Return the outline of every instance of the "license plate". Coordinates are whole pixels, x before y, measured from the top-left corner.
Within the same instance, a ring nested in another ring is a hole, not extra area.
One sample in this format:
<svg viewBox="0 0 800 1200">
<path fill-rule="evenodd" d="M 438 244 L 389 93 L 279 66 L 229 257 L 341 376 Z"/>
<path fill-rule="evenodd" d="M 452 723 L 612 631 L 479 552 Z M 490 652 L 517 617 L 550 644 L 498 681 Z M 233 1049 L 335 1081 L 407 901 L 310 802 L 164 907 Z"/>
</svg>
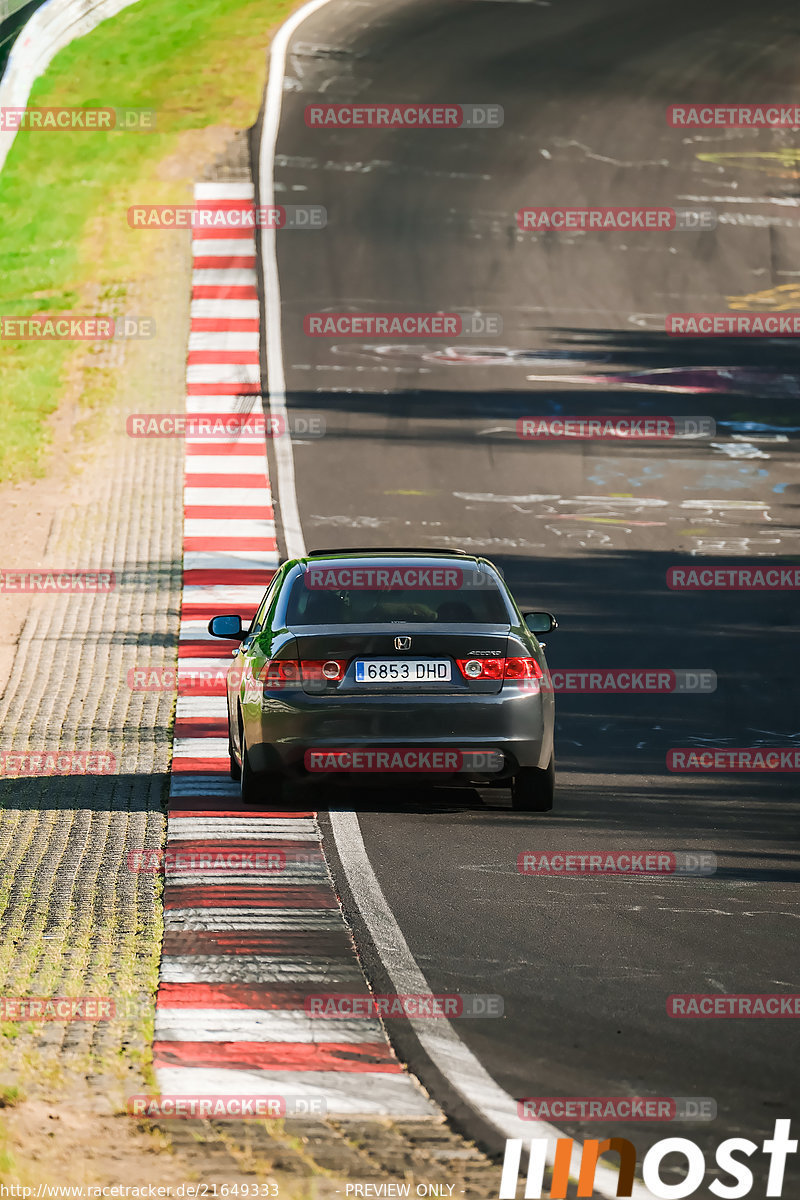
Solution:
<svg viewBox="0 0 800 1200">
<path fill-rule="evenodd" d="M 372 684 L 391 683 L 402 684 L 446 682 L 451 680 L 451 664 L 449 660 L 427 659 L 402 659 L 383 659 L 355 660 L 355 682 Z"/>
</svg>

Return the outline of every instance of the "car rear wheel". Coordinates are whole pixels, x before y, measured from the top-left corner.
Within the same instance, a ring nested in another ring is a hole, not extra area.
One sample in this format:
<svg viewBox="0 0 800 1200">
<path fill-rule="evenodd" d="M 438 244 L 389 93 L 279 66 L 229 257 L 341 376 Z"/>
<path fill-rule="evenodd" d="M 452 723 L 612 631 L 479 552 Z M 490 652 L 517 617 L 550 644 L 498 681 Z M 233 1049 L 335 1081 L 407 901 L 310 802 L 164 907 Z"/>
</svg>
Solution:
<svg viewBox="0 0 800 1200">
<path fill-rule="evenodd" d="M 237 781 L 241 779 L 241 768 L 235 757 L 230 732 L 230 716 L 228 726 L 229 731 L 228 744 L 229 767 L 230 779 Z"/>
<path fill-rule="evenodd" d="M 555 772 L 554 756 L 546 769 L 532 768 L 522 768 L 512 780 L 512 807 L 515 811 L 544 812 L 552 810 L 553 806 L 555 782 Z"/>
<path fill-rule="evenodd" d="M 256 772 L 252 769 L 244 738 L 242 738 L 242 762 L 240 780 L 240 790 L 242 802 L 248 804 L 260 804 L 266 807 L 275 808 L 279 807 L 281 803 L 283 784 L 282 778 L 274 773 L 262 773 Z"/>
</svg>

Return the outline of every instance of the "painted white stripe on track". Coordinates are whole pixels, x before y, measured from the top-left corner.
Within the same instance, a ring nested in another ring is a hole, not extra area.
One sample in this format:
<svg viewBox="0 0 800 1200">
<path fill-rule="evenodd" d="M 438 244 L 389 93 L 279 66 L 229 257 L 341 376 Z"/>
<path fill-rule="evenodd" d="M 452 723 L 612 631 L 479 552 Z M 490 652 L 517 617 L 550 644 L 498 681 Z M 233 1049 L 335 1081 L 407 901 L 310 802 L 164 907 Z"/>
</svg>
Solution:
<svg viewBox="0 0 800 1200">
<path fill-rule="evenodd" d="M 240 794 L 239 784 L 229 778 L 227 772 L 214 775 L 183 776 L 174 774 L 170 778 L 170 798 L 190 799 L 194 797 L 227 798 L 238 801 Z"/>
<path fill-rule="evenodd" d="M 197 569 L 210 570 L 260 570 L 274 572 L 279 564 L 277 551 L 266 550 L 257 552 L 244 550 L 223 550 L 203 551 L 185 551 L 184 558 L 184 571 Z"/>
<path fill-rule="evenodd" d="M 224 320 L 239 319 L 259 320 L 259 303 L 257 299 L 199 298 L 191 300 L 190 311 L 191 319 L 220 319 Z"/>
<path fill-rule="evenodd" d="M 264 454 L 254 454 L 227 456 L 223 454 L 193 455 L 187 452 L 185 463 L 186 475 L 214 474 L 221 475 L 247 475 L 263 477 L 266 485 L 266 462 Z M 281 442 L 287 439 L 276 439 Z"/>
<path fill-rule="evenodd" d="M 363 976 L 354 959 L 337 959 L 297 956 L 257 955 L 234 953 L 230 955 L 165 955 L 161 960 L 160 981 L 167 983 L 221 984 L 234 982 L 249 983 L 307 983 L 332 985 L 352 981 L 364 986 Z"/>
<path fill-rule="evenodd" d="M 358 1043 L 384 1043 L 384 1032 L 379 1020 L 372 1018 L 331 1018 L 315 1017 L 301 1009 L 205 1009 L 171 1008 L 158 1006 L 155 1017 L 155 1039 L 161 1041 L 234 1042 L 275 1042 L 305 1044 Z"/>
<path fill-rule="evenodd" d="M 243 363 L 231 363 L 217 362 L 188 364 L 186 371 L 187 383 L 219 383 L 223 382 L 233 384 L 260 383 L 260 370 L 257 355 L 254 354 L 252 361 Z"/>
<path fill-rule="evenodd" d="M 205 535 L 217 537 L 229 535 L 233 538 L 252 537 L 275 537 L 275 524 L 273 519 L 265 518 L 186 518 L 184 522 L 184 531 L 187 536 L 200 536 Z"/>
<path fill-rule="evenodd" d="M 206 671 L 216 673 L 221 667 L 227 671 L 226 659 L 199 658 L 179 659 L 178 666 L 178 672 L 179 676 L 183 674 L 199 673 Z"/>
<path fill-rule="evenodd" d="M 183 757 L 212 758 L 227 757 L 227 738 L 204 737 L 194 738 L 179 737 L 174 739 L 173 748 L 173 756 L 177 758 Z"/>
<path fill-rule="evenodd" d="M 189 351 L 198 350 L 254 350 L 257 354 L 259 347 L 259 331 L 222 330 L 224 331 L 195 331 L 190 334 L 188 346 Z"/>
<path fill-rule="evenodd" d="M 271 506 L 271 493 L 268 488 L 232 487 L 187 487 L 184 491 L 184 506 L 227 507 L 240 506 L 244 508 L 266 507 Z"/>
<path fill-rule="evenodd" d="M 192 257 L 199 257 L 215 255 L 225 256 L 254 255 L 256 251 L 254 234 L 248 237 L 236 238 L 226 236 L 215 238 L 211 237 L 192 240 Z"/>
<path fill-rule="evenodd" d="M 262 930 L 307 932 L 339 930 L 343 926 L 339 909 L 292 909 L 240 907 L 232 906 L 228 908 L 206 908 L 192 907 L 164 910 L 164 928 L 171 931 L 210 931 L 217 932 Z"/>
<path fill-rule="evenodd" d="M 156 1072 L 161 1095 L 283 1096 L 313 1101 L 330 1115 L 417 1117 L 435 1117 L 441 1115 L 411 1077 L 401 1073 L 363 1072 L 346 1072 L 240 1071 L 222 1068 L 190 1068 L 162 1067 Z"/>
<path fill-rule="evenodd" d="M 172 888 L 185 887 L 230 886 L 236 885 L 250 888 L 267 885 L 276 885 L 282 888 L 294 888 L 325 885 L 328 881 L 325 864 L 289 864 L 284 868 L 271 870 L 266 866 L 261 870 L 222 870 L 202 871 L 190 866 L 177 870 L 172 868 L 171 860 L 167 860 L 165 875 L 165 886 Z M 225 953 L 236 957 L 240 952 L 232 945 Z M 275 855 L 275 847 L 262 851 L 265 858 Z M 225 855 L 224 846 L 213 854 Z M 179 852 L 168 847 L 172 853 L 181 857 Z M 252 850 L 252 855 L 258 854 L 258 850 Z M 194 857 L 187 854 L 186 858 Z"/>
<path fill-rule="evenodd" d="M 245 200 L 254 199 L 254 184 L 250 181 L 200 181 L 194 185 L 194 197 L 196 202 L 206 201 Z"/>
<path fill-rule="evenodd" d="M 222 820 L 215 823 L 207 819 L 183 819 L 169 823 L 168 841 L 172 842 L 213 839 L 222 842 L 229 840 L 242 840 L 301 841 L 319 847 L 319 839 L 312 822 L 291 824 L 281 821 L 272 822 L 262 817 L 257 823 L 249 824 L 240 818 L 234 821 Z"/>
<path fill-rule="evenodd" d="M 201 398 L 187 392 L 186 401 L 194 400 L 199 398 L 221 404 L 233 401 L 238 405 L 237 411 L 247 412 L 260 409 L 261 402 L 257 393 L 244 393 L 240 395 L 233 395 L 222 391 L 215 393 L 204 393 Z"/>
<path fill-rule="evenodd" d="M 189 696 L 185 696 L 177 698 L 176 719 L 196 717 L 218 717 L 222 719 L 227 719 L 227 703 L 225 697 Z"/>
<path fill-rule="evenodd" d="M 254 287 L 256 282 L 256 274 L 254 269 L 249 267 L 241 267 L 237 268 L 201 268 L 192 270 L 192 287 L 202 286 L 227 287 L 233 286 L 240 287 Z"/>
</svg>

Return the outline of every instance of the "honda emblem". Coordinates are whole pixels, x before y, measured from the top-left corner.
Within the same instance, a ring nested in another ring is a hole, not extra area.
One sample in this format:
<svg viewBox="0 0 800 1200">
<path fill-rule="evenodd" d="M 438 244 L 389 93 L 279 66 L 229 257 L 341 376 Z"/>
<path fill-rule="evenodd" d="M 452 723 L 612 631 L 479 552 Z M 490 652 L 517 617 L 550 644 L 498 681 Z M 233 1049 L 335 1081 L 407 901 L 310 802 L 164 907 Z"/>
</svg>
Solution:
<svg viewBox="0 0 800 1200">
<path fill-rule="evenodd" d="M 397 636 L 394 640 L 395 649 L 400 650 L 408 650 L 411 648 L 412 640 L 410 636 Z"/>
</svg>

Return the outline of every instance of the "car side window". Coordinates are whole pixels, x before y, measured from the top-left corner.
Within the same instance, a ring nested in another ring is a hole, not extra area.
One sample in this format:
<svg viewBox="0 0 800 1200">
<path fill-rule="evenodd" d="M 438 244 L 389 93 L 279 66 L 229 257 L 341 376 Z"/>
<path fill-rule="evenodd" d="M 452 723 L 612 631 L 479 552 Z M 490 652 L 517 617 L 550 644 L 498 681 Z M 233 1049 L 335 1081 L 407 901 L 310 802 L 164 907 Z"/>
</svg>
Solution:
<svg viewBox="0 0 800 1200">
<path fill-rule="evenodd" d="M 255 615 L 248 630 L 246 637 L 251 638 L 261 631 L 272 600 L 274 600 L 280 580 L 280 572 L 277 572 L 267 590 Z"/>
</svg>

